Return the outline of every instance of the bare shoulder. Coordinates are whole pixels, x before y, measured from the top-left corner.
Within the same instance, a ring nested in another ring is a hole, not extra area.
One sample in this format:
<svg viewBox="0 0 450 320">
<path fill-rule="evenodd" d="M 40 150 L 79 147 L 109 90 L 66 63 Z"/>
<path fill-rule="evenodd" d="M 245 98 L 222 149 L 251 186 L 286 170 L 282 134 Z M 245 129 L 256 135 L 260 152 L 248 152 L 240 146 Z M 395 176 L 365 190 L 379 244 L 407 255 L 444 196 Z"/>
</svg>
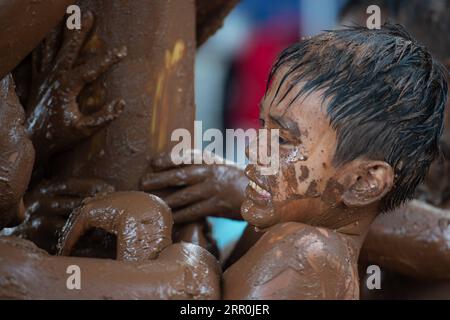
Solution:
<svg viewBox="0 0 450 320">
<path fill-rule="evenodd" d="M 267 250 L 276 257 L 280 257 L 278 276 L 283 275 L 291 279 L 290 284 L 300 297 L 315 299 L 359 299 L 359 283 L 357 269 L 357 253 L 352 247 L 350 239 L 346 236 L 331 230 L 297 223 L 290 222 L 277 225 L 269 230 L 260 241 L 259 245 L 271 249 Z"/>
<path fill-rule="evenodd" d="M 330 260 L 330 259 L 338 261 L 342 259 L 347 260 L 353 257 L 353 251 L 350 245 L 350 241 L 348 237 L 344 235 L 329 229 L 307 225 L 301 223 L 291 222 L 279 224 L 268 230 L 264 236 L 264 241 L 273 243 L 277 242 L 282 246 L 288 246 L 298 254 L 305 255 L 307 252 L 312 258 Z"/>
</svg>

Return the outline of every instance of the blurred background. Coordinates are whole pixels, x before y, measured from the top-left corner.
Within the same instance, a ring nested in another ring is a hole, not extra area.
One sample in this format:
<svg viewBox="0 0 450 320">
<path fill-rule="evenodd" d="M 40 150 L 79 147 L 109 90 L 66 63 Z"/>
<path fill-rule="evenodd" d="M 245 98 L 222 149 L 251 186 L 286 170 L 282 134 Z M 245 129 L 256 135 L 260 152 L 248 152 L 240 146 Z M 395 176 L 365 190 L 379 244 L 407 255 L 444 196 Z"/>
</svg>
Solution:
<svg viewBox="0 0 450 320">
<path fill-rule="evenodd" d="M 369 16 L 366 12 L 368 6 L 375 4 L 380 7 L 382 23 L 387 20 L 403 24 L 421 42 L 427 45 L 432 52 L 440 58 L 445 59 L 449 43 L 448 12 L 450 0 L 263 0 L 241 0 L 225 21 L 223 27 L 198 50 L 196 61 L 195 78 L 196 118 L 202 121 L 203 129 L 216 128 L 222 130 L 240 128 L 245 129 L 258 127 L 259 102 L 265 91 L 267 78 L 272 64 L 281 50 L 305 36 L 312 36 L 326 29 L 334 29 L 342 26 L 355 24 L 364 25 Z M 222 260 L 246 227 L 245 222 L 210 217 L 214 237 L 223 253 Z M 244 166 L 245 162 L 238 165 Z"/>
</svg>

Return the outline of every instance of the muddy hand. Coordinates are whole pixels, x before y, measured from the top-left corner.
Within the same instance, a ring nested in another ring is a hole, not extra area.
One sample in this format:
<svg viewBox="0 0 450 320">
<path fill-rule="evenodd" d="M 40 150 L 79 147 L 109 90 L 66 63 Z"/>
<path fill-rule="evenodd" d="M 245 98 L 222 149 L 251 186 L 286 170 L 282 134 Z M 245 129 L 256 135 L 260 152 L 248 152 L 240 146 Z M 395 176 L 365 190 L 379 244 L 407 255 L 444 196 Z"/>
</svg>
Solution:
<svg viewBox="0 0 450 320">
<path fill-rule="evenodd" d="M 13 230 L 9 231 L 13 235 L 33 241 L 40 247 L 52 254 L 56 253 L 56 246 L 58 238 L 58 234 L 61 230 L 71 212 L 82 203 L 82 200 L 87 197 L 91 197 L 99 193 L 109 193 L 114 192 L 114 187 L 99 179 L 79 179 L 71 178 L 61 182 L 51 181 L 43 181 L 26 194 L 25 198 L 26 212 L 26 221 Z"/>
<path fill-rule="evenodd" d="M 25 201 L 27 209 L 27 215 L 33 216 L 42 214 L 52 216 L 59 216 L 68 217 L 72 210 L 80 205 L 85 197 L 91 197 L 99 193 L 109 193 L 114 192 L 114 187 L 106 183 L 100 179 L 92 179 L 70 178 L 63 181 L 44 181 L 35 187 L 31 192 L 26 195 Z"/>
<path fill-rule="evenodd" d="M 170 152 L 161 154 L 154 158 L 151 165 L 151 169 L 157 171 L 147 173 L 143 178 L 141 182 L 141 188 L 147 192 L 151 192 L 172 187 L 183 187 L 163 199 L 172 209 L 175 223 L 181 223 L 193 221 L 206 216 L 217 216 L 237 219 L 241 219 L 240 212 L 240 207 L 243 201 L 245 188 L 248 183 L 242 169 L 233 164 L 228 164 L 174 165 Z M 187 156 L 192 159 L 199 151 L 193 151 Z M 181 158 L 175 160 L 181 163 Z"/>
<path fill-rule="evenodd" d="M 124 102 L 120 100 L 111 101 L 92 114 L 82 114 L 77 103 L 77 98 L 84 86 L 92 82 L 109 69 L 120 60 L 126 56 L 126 47 L 98 54 L 86 61 L 80 61 L 80 53 L 85 42 L 92 29 L 94 21 L 93 15 L 89 12 L 84 15 L 81 30 L 65 30 L 61 48 L 55 53 L 58 35 L 56 30 L 41 44 L 40 50 L 36 50 L 33 54 L 33 83 L 27 109 L 27 118 L 26 127 L 37 151 L 37 163 L 41 163 L 54 153 L 69 147 L 80 140 L 91 135 L 100 128 L 119 116 L 124 107 Z"/>
<path fill-rule="evenodd" d="M 93 228 L 99 228 L 117 235 L 117 259 L 128 261 L 143 261 L 157 258 L 160 252 L 172 243 L 172 226 L 173 222 L 171 212 L 165 203 L 157 197 L 140 192 L 118 192 L 105 195 L 100 195 L 85 200 L 80 208 L 74 211 L 64 227 L 58 246 L 60 255 L 69 255 L 79 239 L 88 231 Z"/>
</svg>

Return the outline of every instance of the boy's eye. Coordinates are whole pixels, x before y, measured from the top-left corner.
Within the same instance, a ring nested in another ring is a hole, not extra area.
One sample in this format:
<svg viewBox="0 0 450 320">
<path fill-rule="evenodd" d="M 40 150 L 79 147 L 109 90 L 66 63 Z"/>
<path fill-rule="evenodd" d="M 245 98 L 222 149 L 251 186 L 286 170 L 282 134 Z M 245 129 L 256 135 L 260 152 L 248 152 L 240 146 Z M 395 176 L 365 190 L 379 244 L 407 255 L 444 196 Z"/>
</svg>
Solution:
<svg viewBox="0 0 450 320">
<path fill-rule="evenodd" d="M 279 136 L 279 143 L 280 145 L 284 145 L 289 143 L 289 141 L 285 139 L 280 135 Z"/>
<path fill-rule="evenodd" d="M 265 126 L 265 120 L 260 118 L 259 120 L 260 122 L 260 126 L 263 127 Z"/>
</svg>

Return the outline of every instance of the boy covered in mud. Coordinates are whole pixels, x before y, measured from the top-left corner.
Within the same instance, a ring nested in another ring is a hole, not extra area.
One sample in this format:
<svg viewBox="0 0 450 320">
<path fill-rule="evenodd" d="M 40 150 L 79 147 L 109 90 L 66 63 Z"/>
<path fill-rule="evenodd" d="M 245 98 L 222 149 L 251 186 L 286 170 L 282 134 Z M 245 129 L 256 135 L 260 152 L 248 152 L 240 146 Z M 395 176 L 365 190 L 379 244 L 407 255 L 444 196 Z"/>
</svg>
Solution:
<svg viewBox="0 0 450 320">
<path fill-rule="evenodd" d="M 270 75 L 268 89 L 261 103 L 261 120 L 264 128 L 280 130 L 279 172 L 275 175 L 264 176 L 257 165 L 248 165 L 245 172 L 249 182 L 243 199 L 235 195 L 242 194 L 243 183 L 236 168 L 222 165 L 171 167 L 169 156 L 163 155 L 154 161 L 154 165 L 170 171 L 150 174 L 143 179 L 143 188 L 149 191 L 162 187 L 186 185 L 186 189 L 176 192 L 165 199 L 174 211 L 174 221 L 189 221 L 201 215 L 222 215 L 226 210 L 235 211 L 237 202 L 242 199 L 241 213 L 245 221 L 266 232 L 247 253 L 225 271 L 223 282 L 223 299 L 355 299 L 360 298 L 357 265 L 360 250 L 371 223 L 380 213 L 393 209 L 412 197 L 416 187 L 423 179 L 431 163 L 439 153 L 439 141 L 442 130 L 444 109 L 447 97 L 447 85 L 444 69 L 425 48 L 420 46 L 400 26 L 384 25 L 381 30 L 370 30 L 358 27 L 324 33 L 289 47 L 279 56 Z M 221 192 L 226 185 L 228 192 Z"/>
</svg>

